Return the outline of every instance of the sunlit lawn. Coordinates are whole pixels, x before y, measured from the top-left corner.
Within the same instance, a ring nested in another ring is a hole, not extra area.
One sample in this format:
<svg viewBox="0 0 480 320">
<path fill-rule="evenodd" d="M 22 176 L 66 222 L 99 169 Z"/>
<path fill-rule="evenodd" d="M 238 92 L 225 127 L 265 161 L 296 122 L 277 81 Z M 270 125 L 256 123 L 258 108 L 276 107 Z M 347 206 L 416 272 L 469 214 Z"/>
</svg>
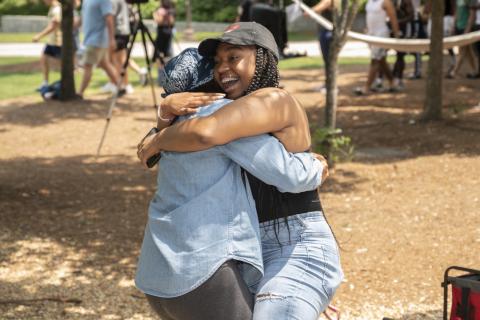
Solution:
<svg viewBox="0 0 480 320">
<path fill-rule="evenodd" d="M 0 43 L 30 43 L 35 33 L 0 33 Z M 316 40 L 316 36 L 314 33 L 304 32 L 289 32 L 288 37 L 289 41 L 301 41 Z M 219 32 L 194 32 L 194 41 L 200 41 L 207 38 L 211 37 L 215 37 L 219 36 Z M 175 35 L 176 40 L 181 41 L 185 41 L 183 32 L 177 32 Z M 137 34 L 136 41 L 141 41 L 141 37 L 140 34 Z M 155 37 L 155 33 L 152 33 L 152 36 Z"/>
<path fill-rule="evenodd" d="M 41 73 L 37 70 L 32 71 L 24 71 L 20 72 L 8 71 L 0 71 L 0 100 L 22 96 L 39 95 L 35 90 L 41 83 L 42 79 Z M 323 60 L 319 57 L 301 57 L 281 60 L 279 65 L 281 70 L 298 69 L 319 69 L 323 67 Z M 95 69 L 91 84 L 87 90 L 91 92 L 98 92 L 100 88 L 107 82 L 107 77 L 103 71 L 99 69 Z M 8 65 L 20 65 L 33 62 L 39 60 L 35 58 L 17 57 L 0 57 L 0 67 Z M 369 63 L 369 58 L 342 58 L 338 61 L 340 65 L 365 65 L 365 69 Z M 60 79 L 60 75 L 58 71 L 52 71 L 50 74 L 50 83 Z M 138 85 L 138 77 L 130 71 L 131 81 L 132 85 Z M 81 80 L 81 73 L 77 71 L 75 80 L 78 87 Z M 143 58 L 134 58 L 140 66 L 146 65 Z M 389 56 L 389 62 L 393 63 L 395 58 L 394 56 Z M 156 78 L 157 73 L 154 67 L 152 77 Z M 411 62 L 413 58 L 407 57 L 407 62 Z"/>
<path fill-rule="evenodd" d="M 39 93 L 34 90 L 39 87 L 42 81 L 42 73 L 36 70 L 34 71 L 11 72 L 9 71 L 0 71 L 0 100 L 23 96 L 39 95 Z M 102 70 L 97 68 L 94 71 L 93 77 L 87 92 L 98 92 L 101 86 L 102 86 L 106 83 L 108 78 Z M 11 65 L 19 65 L 36 61 L 39 59 L 31 58 L 17 57 L 13 58 L 7 57 L 0 57 L 0 66 Z M 60 71 L 50 71 L 49 78 L 50 83 L 54 82 L 60 79 Z M 75 77 L 75 81 L 78 89 L 82 75 L 80 72 L 76 72 Z M 132 75 L 131 77 L 133 86 L 134 85 L 138 84 L 138 77 Z M 135 59 L 139 64 L 141 67 L 144 61 Z"/>
</svg>

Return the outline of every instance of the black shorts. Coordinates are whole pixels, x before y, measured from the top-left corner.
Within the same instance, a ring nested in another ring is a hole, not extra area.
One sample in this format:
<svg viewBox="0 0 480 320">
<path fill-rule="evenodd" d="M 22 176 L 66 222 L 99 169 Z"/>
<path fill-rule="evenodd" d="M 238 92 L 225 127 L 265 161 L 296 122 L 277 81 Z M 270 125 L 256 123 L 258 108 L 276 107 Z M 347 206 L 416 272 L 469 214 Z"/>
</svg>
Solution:
<svg viewBox="0 0 480 320">
<path fill-rule="evenodd" d="M 61 48 L 60 46 L 50 45 L 47 44 L 44 49 L 43 53 L 46 55 L 57 59 L 61 59 Z"/>
<path fill-rule="evenodd" d="M 127 48 L 129 41 L 130 36 L 128 35 L 115 35 L 116 45 L 116 51 L 120 51 Z"/>
</svg>

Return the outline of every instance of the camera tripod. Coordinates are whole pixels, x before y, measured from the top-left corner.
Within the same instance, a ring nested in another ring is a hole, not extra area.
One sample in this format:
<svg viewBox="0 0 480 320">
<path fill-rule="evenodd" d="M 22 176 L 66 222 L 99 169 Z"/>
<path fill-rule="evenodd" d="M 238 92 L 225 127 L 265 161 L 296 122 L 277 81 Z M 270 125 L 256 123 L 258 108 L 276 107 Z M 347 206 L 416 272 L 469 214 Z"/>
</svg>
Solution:
<svg viewBox="0 0 480 320">
<path fill-rule="evenodd" d="M 164 66 L 165 62 L 163 58 L 159 53 L 152 36 L 148 28 L 144 23 L 140 8 L 140 1 L 134 1 L 133 3 L 137 5 L 138 20 L 136 19 L 132 32 L 131 31 L 129 42 L 127 46 L 127 56 L 122 68 L 118 82 L 116 85 L 117 89 L 111 100 L 106 119 L 106 123 L 104 129 L 97 151 L 97 157 L 99 156 L 101 151 L 112 116 L 113 110 L 117 102 L 118 98 L 124 94 L 120 88 L 123 82 L 137 35 L 140 31 L 147 69 L 147 78 L 150 85 L 154 106 L 153 106 L 156 110 L 158 109 L 157 98 L 155 93 L 154 82 L 151 75 L 151 61 L 148 54 L 147 45 L 147 36 L 154 49 L 153 57 L 152 58 L 153 62 L 159 59 Z"/>
</svg>

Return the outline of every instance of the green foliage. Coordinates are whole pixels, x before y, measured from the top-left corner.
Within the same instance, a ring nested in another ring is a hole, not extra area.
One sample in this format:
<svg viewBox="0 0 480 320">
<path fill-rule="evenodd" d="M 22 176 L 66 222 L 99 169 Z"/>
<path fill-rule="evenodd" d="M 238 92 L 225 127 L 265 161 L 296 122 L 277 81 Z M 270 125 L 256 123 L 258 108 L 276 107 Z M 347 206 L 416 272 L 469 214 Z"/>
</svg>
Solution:
<svg viewBox="0 0 480 320">
<path fill-rule="evenodd" d="M 152 19 L 153 17 L 153 13 L 160 5 L 160 1 L 154 0 L 149 0 L 149 2 L 140 5 L 142 16 L 145 19 Z"/>
<path fill-rule="evenodd" d="M 196 1 L 190 0 L 192 16 L 192 21 L 219 22 L 233 22 L 237 13 L 238 0 L 208 0 Z M 153 13 L 160 5 L 160 0 L 149 0 L 149 2 L 141 5 L 142 16 L 146 19 L 150 19 L 153 17 Z M 177 20 L 185 20 L 186 16 L 185 11 L 185 0 L 179 0 L 175 2 L 176 16 Z"/>
<path fill-rule="evenodd" d="M 192 19 L 194 21 L 217 22 L 233 22 L 237 14 L 237 8 L 239 4 L 239 0 L 208 0 L 196 1 L 190 0 L 191 5 Z M 184 0 L 179 0 L 177 3 L 179 11 L 179 16 L 180 14 L 184 15 L 185 9 Z"/>
<path fill-rule="evenodd" d="M 43 1 L 39 0 L 0 0 L 0 15 L 46 15 L 48 12 L 48 8 Z"/>
<path fill-rule="evenodd" d="M 336 163 L 340 161 L 351 161 L 353 157 L 354 151 L 354 147 L 351 141 L 351 138 L 347 136 L 341 135 L 342 130 L 338 128 L 336 129 L 321 127 L 323 128 L 313 128 L 312 139 L 312 143 L 314 151 L 325 156 L 328 159 L 329 163 Z"/>
</svg>

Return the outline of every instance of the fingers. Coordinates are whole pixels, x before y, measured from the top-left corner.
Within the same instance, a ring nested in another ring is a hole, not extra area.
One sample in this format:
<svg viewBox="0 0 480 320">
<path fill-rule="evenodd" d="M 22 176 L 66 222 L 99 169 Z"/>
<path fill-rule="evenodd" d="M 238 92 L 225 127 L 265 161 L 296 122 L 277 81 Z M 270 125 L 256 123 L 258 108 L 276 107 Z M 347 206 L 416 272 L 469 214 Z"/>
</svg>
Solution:
<svg viewBox="0 0 480 320">
<path fill-rule="evenodd" d="M 207 95 L 202 95 L 191 97 L 186 104 L 184 108 L 198 108 L 198 107 L 210 104 L 216 101 L 217 100 L 221 99 L 225 96 L 222 94 L 223 95 L 213 94 L 209 94 Z"/>
<path fill-rule="evenodd" d="M 189 94 L 194 97 L 211 96 L 220 96 L 224 97 L 225 95 L 225 93 L 216 93 L 200 92 L 194 92 Z"/>
</svg>

